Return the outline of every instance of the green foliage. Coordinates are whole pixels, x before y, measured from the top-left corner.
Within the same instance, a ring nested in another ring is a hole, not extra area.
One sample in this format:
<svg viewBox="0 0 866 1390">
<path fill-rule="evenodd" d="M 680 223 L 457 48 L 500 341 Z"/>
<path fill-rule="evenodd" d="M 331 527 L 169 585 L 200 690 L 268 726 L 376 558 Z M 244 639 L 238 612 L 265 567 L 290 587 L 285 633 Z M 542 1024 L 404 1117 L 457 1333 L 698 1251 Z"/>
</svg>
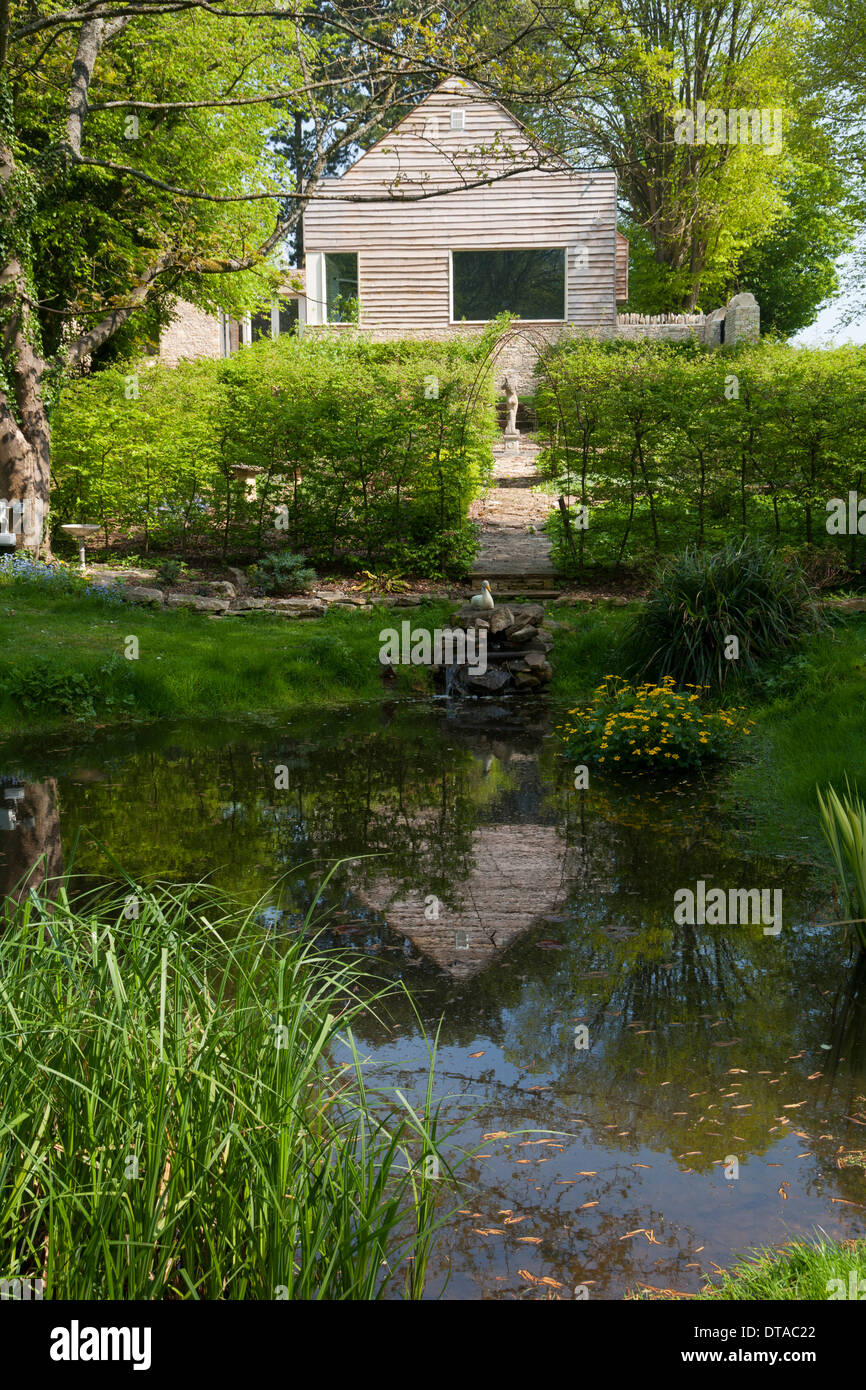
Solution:
<svg viewBox="0 0 866 1390">
<path fill-rule="evenodd" d="M 830 1298 L 848 1298 L 852 1296 L 850 1275 L 854 1275 L 854 1288 L 858 1291 L 866 1256 L 866 1242 L 859 1240 L 834 1241 L 822 1234 L 812 1244 L 796 1239 L 780 1249 L 762 1248 L 741 1259 L 735 1266 L 722 1272 L 720 1284 L 705 1289 L 695 1297 L 699 1300 L 762 1301 L 790 1300 L 821 1303 Z"/>
<path fill-rule="evenodd" d="M 548 441 L 539 466 L 572 501 L 570 537 L 558 513 L 547 524 L 559 570 L 575 576 L 586 566 L 637 562 L 691 545 L 715 545 L 747 532 L 775 543 L 830 549 L 854 569 L 863 557 L 861 537 L 827 535 L 828 502 L 866 483 L 866 348 L 850 346 L 831 350 L 796 349 L 765 340 L 718 352 L 695 344 L 570 342 L 551 350 L 539 368 L 537 404 L 539 426 Z M 576 504 L 588 507 L 588 527 L 578 529 Z"/>
<path fill-rule="evenodd" d="M 820 624 L 819 615 L 799 567 L 759 541 L 751 539 L 729 543 L 718 551 L 703 551 L 693 546 L 663 565 L 644 605 L 634 617 L 624 640 L 626 670 L 654 680 L 672 678 L 679 684 L 689 684 L 719 689 L 762 674 L 763 668 Z M 733 637 L 739 646 L 733 657 L 728 645 Z"/>
<path fill-rule="evenodd" d="M 0 1102 L 9 1125 L 0 1177 L 0 1243 L 9 1269 L 46 1278 L 45 1297 L 108 1299 L 377 1299 L 392 1291 L 405 1298 L 420 1298 L 436 1220 L 431 1157 L 445 1180 L 450 1176 L 431 1076 L 422 1114 L 368 1077 L 351 1031 L 360 1013 L 389 994 L 307 938 L 315 902 L 299 930 L 286 935 L 277 951 L 259 919 L 262 903 L 248 910 L 203 885 L 147 887 L 127 879 L 111 892 L 88 893 L 74 879 L 46 883 L 19 906 L 10 897 L 0 938 L 0 976 L 6 1023 L 0 1037 Z"/>
<path fill-rule="evenodd" d="M 866 953 L 866 808 L 861 797 L 853 792 L 847 782 L 845 791 L 840 797 L 831 784 L 822 795 L 820 787 L 817 791 L 822 831 L 831 851 L 840 903 L 840 919 L 852 927 L 861 951 Z"/>
<path fill-rule="evenodd" d="M 41 659 L 13 668 L 3 681 L 4 691 L 26 711 L 41 710 L 81 718 L 94 717 L 93 690 L 86 676 L 78 672 L 59 671 L 49 660 Z"/>
<path fill-rule="evenodd" d="M 577 762 L 591 758 L 608 770 L 665 772 L 691 769 L 729 756 L 738 736 L 750 734 L 751 722 L 743 716 L 743 706 L 735 710 L 708 710 L 700 707 L 700 692 L 690 685 L 691 694 L 675 689 L 672 677 L 664 677 L 659 684 L 650 683 L 634 686 L 615 676 L 608 676 L 587 704 L 570 710 L 562 729 L 566 757 Z"/>
<path fill-rule="evenodd" d="M 158 561 L 155 567 L 156 578 L 159 582 L 169 585 L 175 585 L 188 574 L 188 568 L 184 562 L 170 557 L 166 557 Z"/>
<path fill-rule="evenodd" d="M 304 557 L 285 552 L 272 552 L 265 555 L 247 571 L 251 583 L 264 594 L 269 595 L 298 594 L 309 590 L 316 577 L 315 570 L 307 566 Z"/>
<path fill-rule="evenodd" d="M 349 334 L 281 338 L 251 346 L 224 362 L 183 363 L 175 369 L 153 364 L 127 374 L 112 368 L 68 386 L 56 412 L 52 517 L 56 528 L 67 520 L 94 519 L 110 534 L 122 531 L 143 537 L 145 553 L 151 546 L 261 552 L 280 540 L 315 561 L 370 562 L 395 567 L 417 565 L 432 576 L 464 569 L 473 549 L 475 530 L 467 520 L 467 507 L 489 474 L 495 422 L 490 373 L 482 365 L 484 348 L 475 342 L 374 344 Z M 235 472 L 238 465 L 257 467 L 257 497 L 252 501 Z"/>
</svg>

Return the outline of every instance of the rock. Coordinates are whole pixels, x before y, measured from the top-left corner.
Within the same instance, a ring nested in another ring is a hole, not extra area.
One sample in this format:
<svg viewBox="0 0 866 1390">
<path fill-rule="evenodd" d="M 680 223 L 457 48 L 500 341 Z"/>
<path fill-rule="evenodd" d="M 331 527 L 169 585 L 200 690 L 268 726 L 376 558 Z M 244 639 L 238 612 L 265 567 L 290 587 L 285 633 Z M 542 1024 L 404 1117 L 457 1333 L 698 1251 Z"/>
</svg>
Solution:
<svg viewBox="0 0 866 1390">
<path fill-rule="evenodd" d="M 207 584 L 207 587 L 213 594 L 231 599 L 237 597 L 237 590 L 235 585 L 227 581 L 212 581 Z"/>
<path fill-rule="evenodd" d="M 268 600 L 263 598 L 242 597 L 237 602 L 236 611 L 257 610 L 268 608 Z"/>
<path fill-rule="evenodd" d="M 249 581 L 243 570 L 239 568 L 230 566 L 226 566 L 229 572 L 233 575 L 235 583 L 236 591 L 239 594 L 246 593 L 249 588 Z"/>
<path fill-rule="evenodd" d="M 545 654 L 540 651 L 533 650 L 527 652 L 524 659 L 525 665 L 529 668 L 540 668 L 546 665 Z"/>
<path fill-rule="evenodd" d="M 319 600 L 297 597 L 296 598 L 270 599 L 269 606 L 272 610 L 293 613 L 303 616 L 317 616 L 324 615 L 327 610 L 327 605 Z"/>
<path fill-rule="evenodd" d="M 507 671 L 498 668 L 488 670 L 482 674 L 467 673 L 467 685 L 472 691 L 482 693 L 496 693 L 500 691 L 509 683 L 510 677 Z"/>
<path fill-rule="evenodd" d="M 527 604 L 512 607 L 514 621 L 521 621 L 525 624 L 530 624 L 539 627 L 544 620 L 544 610 L 542 606 L 538 604 Z"/>
<path fill-rule="evenodd" d="M 490 613 L 489 624 L 491 635 L 497 635 L 504 632 L 514 624 L 514 618 L 510 609 L 506 607 L 501 609 L 495 609 Z"/>
<path fill-rule="evenodd" d="M 540 682 L 535 675 L 529 673 L 517 672 L 513 678 L 516 685 L 521 689 L 533 689 L 539 687 Z"/>
<path fill-rule="evenodd" d="M 229 600 L 208 597 L 204 597 L 192 594 L 174 594 L 168 596 L 167 601 L 168 605 L 174 607 L 187 607 L 199 612 L 216 613 L 225 613 L 229 607 Z"/>
<path fill-rule="evenodd" d="M 552 640 L 542 633 L 538 633 L 530 641 L 527 645 L 527 651 L 546 653 L 551 650 L 554 644 Z"/>
<path fill-rule="evenodd" d="M 539 670 L 539 674 L 542 681 L 548 682 L 552 679 L 553 673 L 553 669 L 549 663 L 546 662 Z"/>
<path fill-rule="evenodd" d="M 509 641 L 518 645 L 530 642 L 536 635 L 536 629 L 531 626 L 526 626 L 507 634 Z"/>
<path fill-rule="evenodd" d="M 163 591 L 159 589 L 141 586 L 126 586 L 124 596 L 136 602 L 145 603 L 162 604 L 164 597 Z"/>
<path fill-rule="evenodd" d="M 389 607 L 415 607 L 420 606 L 422 600 L 419 596 L 411 595 L 387 595 L 378 601 Z"/>
<path fill-rule="evenodd" d="M 334 606 L 353 607 L 363 607 L 368 605 L 368 600 L 364 598 L 345 596 L 341 596 L 330 600 Z"/>
</svg>

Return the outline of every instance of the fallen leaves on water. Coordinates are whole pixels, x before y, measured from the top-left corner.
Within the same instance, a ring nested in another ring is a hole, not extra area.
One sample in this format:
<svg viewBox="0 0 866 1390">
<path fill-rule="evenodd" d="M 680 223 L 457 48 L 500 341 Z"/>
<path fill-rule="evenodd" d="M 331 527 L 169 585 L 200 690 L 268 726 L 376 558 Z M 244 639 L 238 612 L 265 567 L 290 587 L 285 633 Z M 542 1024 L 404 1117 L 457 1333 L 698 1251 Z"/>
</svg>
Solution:
<svg viewBox="0 0 866 1390">
<path fill-rule="evenodd" d="M 662 1244 L 654 1237 L 654 1228 L 640 1228 L 629 1232 L 619 1238 L 621 1241 L 635 1236 L 642 1235 L 652 1244 L 657 1245 Z"/>
<path fill-rule="evenodd" d="M 492 1132 L 482 1135 L 482 1140 L 485 1141 L 503 1138 L 510 1137 L 510 1132 L 506 1131 L 499 1131 L 497 1132 Z"/>
<path fill-rule="evenodd" d="M 525 1269 L 518 1269 L 517 1273 L 523 1279 L 535 1285 L 541 1285 L 558 1289 L 564 1288 L 563 1284 L 548 1276 L 539 1277 L 534 1275 L 529 1271 Z"/>
<path fill-rule="evenodd" d="M 483 1050 L 481 1051 L 477 1051 L 470 1054 L 469 1055 L 470 1058 L 477 1058 L 486 1054 Z"/>
<path fill-rule="evenodd" d="M 517 1238 L 518 1243 L 527 1243 L 535 1245 L 538 1245 L 542 1243 L 542 1238 L 538 1237 L 519 1237 Z"/>
<path fill-rule="evenodd" d="M 777 1190 L 779 1195 L 786 1201 L 788 1198 L 788 1193 L 786 1189 L 790 1187 L 790 1183 L 784 1181 Z"/>
<path fill-rule="evenodd" d="M 782 1108 L 786 1109 L 793 1108 L 798 1108 L 807 1103 L 806 1099 L 799 1102 L 783 1104 Z"/>
<path fill-rule="evenodd" d="M 593 1207 L 599 1204 L 598 1200 L 594 1200 L 582 1204 L 579 1210 L 587 1209 L 588 1208 Z"/>
<path fill-rule="evenodd" d="M 484 1236 L 497 1235 L 505 1233 L 504 1228 L 473 1228 L 474 1233 Z"/>
</svg>

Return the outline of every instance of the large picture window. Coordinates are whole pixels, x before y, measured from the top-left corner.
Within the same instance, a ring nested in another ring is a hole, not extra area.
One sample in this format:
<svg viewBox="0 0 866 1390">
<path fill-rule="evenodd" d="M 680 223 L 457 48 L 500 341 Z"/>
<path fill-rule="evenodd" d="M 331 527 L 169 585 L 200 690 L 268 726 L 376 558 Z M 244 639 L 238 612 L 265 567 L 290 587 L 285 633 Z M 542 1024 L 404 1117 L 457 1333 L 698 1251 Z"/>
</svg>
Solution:
<svg viewBox="0 0 866 1390">
<path fill-rule="evenodd" d="M 565 320 L 566 254 L 564 248 L 532 249 L 452 251 L 453 319 L 487 322 L 506 310 L 524 320 Z"/>
</svg>

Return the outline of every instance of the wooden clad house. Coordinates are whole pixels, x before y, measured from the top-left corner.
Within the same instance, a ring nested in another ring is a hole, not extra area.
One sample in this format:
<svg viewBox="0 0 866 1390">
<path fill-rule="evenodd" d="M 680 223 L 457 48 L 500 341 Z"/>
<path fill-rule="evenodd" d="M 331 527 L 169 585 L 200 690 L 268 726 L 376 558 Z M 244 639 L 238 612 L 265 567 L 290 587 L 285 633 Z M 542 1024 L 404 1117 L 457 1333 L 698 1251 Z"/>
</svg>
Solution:
<svg viewBox="0 0 866 1390">
<path fill-rule="evenodd" d="M 310 326 L 354 322 L 375 335 L 442 336 L 483 325 L 505 309 L 531 325 L 615 333 L 617 304 L 627 298 L 628 243 L 616 230 L 616 177 L 610 170 L 576 170 L 532 139 L 518 120 L 471 82 L 449 78 L 339 177 L 324 181 L 305 211 L 306 322 Z"/>
</svg>

